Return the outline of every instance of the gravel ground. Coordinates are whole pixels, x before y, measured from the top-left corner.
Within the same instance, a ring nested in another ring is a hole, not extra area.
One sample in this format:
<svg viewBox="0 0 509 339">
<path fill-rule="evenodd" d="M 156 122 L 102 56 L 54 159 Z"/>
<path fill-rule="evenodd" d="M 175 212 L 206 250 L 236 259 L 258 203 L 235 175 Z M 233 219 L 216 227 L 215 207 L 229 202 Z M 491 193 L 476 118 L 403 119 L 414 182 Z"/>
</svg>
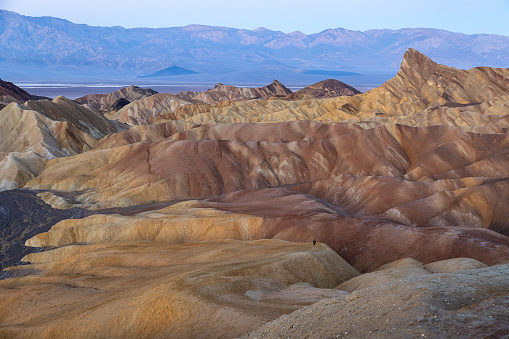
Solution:
<svg viewBox="0 0 509 339">
<path fill-rule="evenodd" d="M 348 295 L 332 299 L 326 299 L 279 318 L 261 327 L 242 338 L 415 338 L 419 337 L 434 338 L 509 338 L 509 265 L 505 264 L 481 269 L 452 273 L 415 276 L 356 291 Z"/>
</svg>

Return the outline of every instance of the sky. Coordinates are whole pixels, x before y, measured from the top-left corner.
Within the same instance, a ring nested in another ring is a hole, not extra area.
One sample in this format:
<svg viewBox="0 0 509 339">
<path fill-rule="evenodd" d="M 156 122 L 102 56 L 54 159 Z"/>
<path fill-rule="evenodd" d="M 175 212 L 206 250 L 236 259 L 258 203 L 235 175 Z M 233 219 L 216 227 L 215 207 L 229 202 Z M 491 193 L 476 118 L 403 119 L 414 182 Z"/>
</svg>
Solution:
<svg viewBox="0 0 509 339">
<path fill-rule="evenodd" d="M 0 8 L 10 10 L 27 16 L 50 16 L 62 18 L 77 23 L 82 23 L 95 26 L 122 26 L 126 28 L 141 27 L 171 27 L 195 24 L 251 29 L 262 27 L 285 32 L 301 31 L 307 34 L 317 33 L 329 28 L 343 28 L 362 31 L 382 28 L 395 29 L 411 27 L 439 28 L 469 34 L 484 33 L 505 35 L 509 36 L 509 0 L 346 0 L 308 0 L 304 1 L 296 0 L 182 0 L 176 1 L 150 0 L 0 0 Z"/>
</svg>

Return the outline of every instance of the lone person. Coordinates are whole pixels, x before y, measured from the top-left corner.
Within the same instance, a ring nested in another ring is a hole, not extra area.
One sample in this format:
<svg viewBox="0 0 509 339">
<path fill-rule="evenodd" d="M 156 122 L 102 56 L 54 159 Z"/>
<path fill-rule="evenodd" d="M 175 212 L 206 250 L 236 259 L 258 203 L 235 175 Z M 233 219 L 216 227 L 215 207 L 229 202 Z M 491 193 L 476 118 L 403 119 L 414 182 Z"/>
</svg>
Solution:
<svg viewBox="0 0 509 339">
<path fill-rule="evenodd" d="M 313 243 L 313 245 L 316 246 L 316 240 L 314 238 Z"/>
</svg>

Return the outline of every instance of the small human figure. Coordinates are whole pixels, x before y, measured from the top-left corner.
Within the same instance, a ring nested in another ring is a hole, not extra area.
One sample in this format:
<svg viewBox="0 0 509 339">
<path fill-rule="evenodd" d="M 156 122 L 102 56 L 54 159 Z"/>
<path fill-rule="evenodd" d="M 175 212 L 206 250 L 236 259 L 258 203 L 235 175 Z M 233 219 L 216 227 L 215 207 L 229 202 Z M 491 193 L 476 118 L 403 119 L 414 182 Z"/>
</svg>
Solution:
<svg viewBox="0 0 509 339">
<path fill-rule="evenodd" d="M 316 246 L 316 240 L 314 238 L 313 243 L 313 245 Z"/>
</svg>

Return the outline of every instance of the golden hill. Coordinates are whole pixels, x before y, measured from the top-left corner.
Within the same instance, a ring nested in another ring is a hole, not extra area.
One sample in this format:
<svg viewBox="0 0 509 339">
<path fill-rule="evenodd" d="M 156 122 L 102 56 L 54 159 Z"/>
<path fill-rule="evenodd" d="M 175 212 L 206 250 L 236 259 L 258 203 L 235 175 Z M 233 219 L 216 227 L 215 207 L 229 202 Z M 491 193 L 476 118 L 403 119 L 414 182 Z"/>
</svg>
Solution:
<svg viewBox="0 0 509 339">
<path fill-rule="evenodd" d="M 69 156 L 90 150 L 96 146 L 97 142 L 108 134 L 120 131 L 123 127 L 102 117 L 70 100 L 60 96 L 51 101 L 47 100 L 29 101 L 22 104 L 11 103 L 0 111 L 0 169 L 0 189 L 4 190 L 23 186 L 27 181 L 38 175 L 42 171 L 46 159 Z"/>
</svg>

